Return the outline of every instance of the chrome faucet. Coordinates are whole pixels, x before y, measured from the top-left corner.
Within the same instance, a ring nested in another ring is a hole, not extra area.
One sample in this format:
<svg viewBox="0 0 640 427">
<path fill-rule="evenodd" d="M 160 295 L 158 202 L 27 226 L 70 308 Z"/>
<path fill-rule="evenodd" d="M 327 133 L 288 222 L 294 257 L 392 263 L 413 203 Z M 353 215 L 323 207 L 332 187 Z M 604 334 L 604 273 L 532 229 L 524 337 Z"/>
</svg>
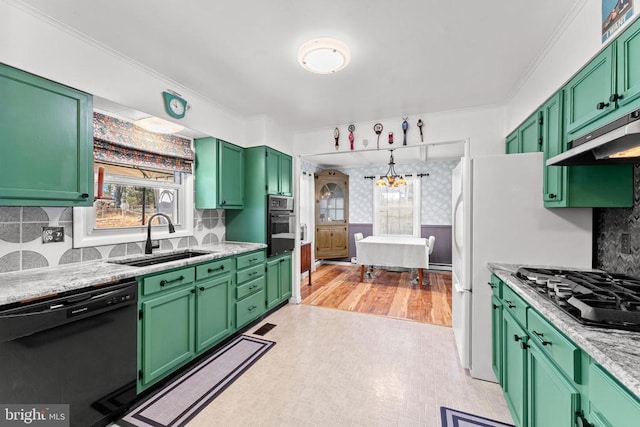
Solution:
<svg viewBox="0 0 640 427">
<path fill-rule="evenodd" d="M 172 223 L 170 217 L 163 213 L 155 213 L 149 217 L 147 225 L 147 238 L 145 246 L 145 254 L 152 254 L 153 248 L 158 248 L 160 245 L 153 246 L 151 240 L 151 227 L 152 219 L 158 216 L 162 216 L 168 221 L 169 233 L 175 233 L 175 229 Z"/>
</svg>

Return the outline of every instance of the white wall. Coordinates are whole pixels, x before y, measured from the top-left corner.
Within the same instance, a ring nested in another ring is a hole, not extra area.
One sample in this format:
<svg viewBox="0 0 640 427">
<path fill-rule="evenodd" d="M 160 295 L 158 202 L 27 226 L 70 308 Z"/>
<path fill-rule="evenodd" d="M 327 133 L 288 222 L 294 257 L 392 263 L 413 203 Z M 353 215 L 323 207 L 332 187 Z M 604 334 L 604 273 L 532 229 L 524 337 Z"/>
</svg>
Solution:
<svg viewBox="0 0 640 427">
<path fill-rule="evenodd" d="M 251 117 L 245 121 L 245 139 L 247 147 L 266 145 L 287 154 L 293 154 L 293 140 L 290 132 L 282 127 L 266 115 L 262 114 Z"/>
<path fill-rule="evenodd" d="M 0 62 L 64 84 L 155 116 L 170 120 L 164 109 L 161 92 L 167 89 L 178 91 L 192 106 L 184 119 L 178 121 L 183 125 L 194 130 L 245 146 L 244 120 L 237 115 L 187 89 L 165 77 L 109 49 L 49 20 L 36 12 L 14 3 L 0 2 Z M 114 31 L 118 28 L 115 22 Z"/>
<path fill-rule="evenodd" d="M 408 145 L 427 145 L 433 143 L 470 139 L 471 156 L 504 153 L 505 115 L 503 107 L 490 106 L 485 108 L 412 115 L 408 120 L 410 124 L 407 134 Z M 369 143 L 367 149 L 376 148 L 376 135 L 372 127 L 378 121 L 385 126 L 379 140 L 387 146 L 388 131 L 394 132 L 394 144 L 401 145 L 403 134 L 401 126 L 402 118 L 394 117 L 374 121 L 353 123 L 356 127 L 355 136 L 355 151 L 363 150 L 363 140 L 367 139 Z M 294 153 L 301 155 L 331 153 L 335 152 L 332 128 L 299 132 L 294 135 L 293 142 Z M 432 160 L 453 158 L 462 156 L 461 144 L 449 146 L 428 146 L 428 158 Z M 337 124 L 341 132 L 340 141 L 340 151 L 349 151 L 347 124 Z M 415 124 L 419 118 L 423 121 L 424 143 L 420 142 L 419 129 Z"/>
<path fill-rule="evenodd" d="M 506 106 L 506 121 L 507 133 L 514 129 L 546 100 L 565 84 L 571 77 L 606 45 L 601 43 L 602 0 L 584 0 L 578 2 L 570 15 L 566 18 L 561 27 L 547 46 L 546 51 L 542 53 L 523 80 Z M 624 30 L 622 27 L 616 34 Z M 625 25 L 629 25 L 630 19 Z"/>
</svg>

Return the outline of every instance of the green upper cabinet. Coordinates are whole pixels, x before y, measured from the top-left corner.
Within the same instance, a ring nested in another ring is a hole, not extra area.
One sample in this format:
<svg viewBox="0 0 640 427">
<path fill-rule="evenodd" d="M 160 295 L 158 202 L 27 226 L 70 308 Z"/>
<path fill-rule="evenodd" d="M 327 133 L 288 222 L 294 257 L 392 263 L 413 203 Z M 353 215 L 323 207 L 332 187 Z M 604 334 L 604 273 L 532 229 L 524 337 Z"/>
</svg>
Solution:
<svg viewBox="0 0 640 427">
<path fill-rule="evenodd" d="M 506 151 L 505 149 L 506 154 L 514 154 L 519 153 L 521 152 L 521 148 L 519 144 L 518 131 L 519 130 L 517 130 L 512 133 L 506 137 L 506 141 L 505 143 Z"/>
<path fill-rule="evenodd" d="M 196 160 L 195 165 L 195 192 L 196 208 L 203 209 L 219 208 L 230 209 L 242 209 L 244 205 L 244 149 L 224 141 L 211 137 L 195 139 Z"/>
<path fill-rule="evenodd" d="M 543 172 L 543 198 L 544 206 L 548 208 L 561 207 L 630 207 L 633 203 L 633 169 L 631 165 L 556 166 L 546 166 L 546 160 L 564 151 L 563 136 L 563 115 L 564 99 L 562 89 L 546 102 L 541 108 L 542 120 L 542 137 L 545 166 Z"/>
<path fill-rule="evenodd" d="M 274 194 L 292 196 L 292 161 L 291 157 L 287 155 L 270 148 L 266 148 L 266 189 L 268 194 Z"/>
<path fill-rule="evenodd" d="M 92 99 L 90 95 L 2 64 L 0 64 L 0 97 L 5 105 L 0 116 L 0 148 L 2 152 L 0 159 L 0 205 L 34 206 L 91 206 L 93 202 L 93 148 Z"/>
<path fill-rule="evenodd" d="M 566 166 L 546 166 L 546 160 L 559 154 L 563 151 L 562 116 L 563 110 L 562 105 L 563 99 L 561 90 L 544 104 L 541 110 L 542 118 L 542 134 L 544 158 L 545 165 L 543 171 L 543 198 L 545 207 L 561 206 L 565 203 L 564 196 L 564 187 L 566 179 Z"/>
<path fill-rule="evenodd" d="M 620 109 L 620 113 L 624 114 L 638 107 L 640 99 L 640 20 L 636 20 L 633 24 L 619 36 L 616 40 L 617 74 L 617 101 Z"/>
<path fill-rule="evenodd" d="M 611 44 L 596 57 L 567 83 L 564 89 L 566 113 L 566 140 L 570 141 L 595 129 L 601 125 L 604 118 L 615 109 L 616 103 L 609 100 L 611 96 L 615 91 L 615 45 Z"/>
<path fill-rule="evenodd" d="M 524 153 L 531 152 L 537 152 L 542 151 L 541 126 L 541 112 L 537 112 L 532 115 L 521 125 L 519 127 L 517 131 L 519 136 L 519 141 L 521 148 L 520 152 Z"/>
<path fill-rule="evenodd" d="M 542 151 L 541 124 L 541 112 L 536 112 L 529 117 L 512 133 L 506 138 L 506 154 L 524 153 L 531 152 L 537 152 Z"/>
</svg>

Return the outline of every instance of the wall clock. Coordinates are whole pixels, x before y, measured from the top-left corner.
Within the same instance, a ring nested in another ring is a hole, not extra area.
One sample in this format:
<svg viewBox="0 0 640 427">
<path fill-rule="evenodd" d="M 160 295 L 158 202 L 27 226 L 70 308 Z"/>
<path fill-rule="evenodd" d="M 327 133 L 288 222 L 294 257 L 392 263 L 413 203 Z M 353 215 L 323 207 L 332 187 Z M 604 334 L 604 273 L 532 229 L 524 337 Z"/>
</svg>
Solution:
<svg viewBox="0 0 640 427">
<path fill-rule="evenodd" d="M 168 92 L 164 90 L 163 97 L 166 111 L 170 116 L 175 118 L 180 119 L 184 117 L 187 109 L 187 101 L 183 99 L 179 96 L 173 93 Z"/>
</svg>

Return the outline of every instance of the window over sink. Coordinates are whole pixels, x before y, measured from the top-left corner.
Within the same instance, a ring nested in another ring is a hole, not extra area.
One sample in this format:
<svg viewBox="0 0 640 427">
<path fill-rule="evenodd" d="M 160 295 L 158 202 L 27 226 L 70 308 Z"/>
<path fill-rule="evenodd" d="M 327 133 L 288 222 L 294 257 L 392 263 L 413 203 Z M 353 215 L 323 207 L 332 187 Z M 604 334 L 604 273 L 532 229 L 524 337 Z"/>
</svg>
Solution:
<svg viewBox="0 0 640 427">
<path fill-rule="evenodd" d="M 153 222 L 153 239 L 193 236 L 193 186 L 192 163 L 193 159 L 192 140 L 180 136 L 157 134 L 141 130 L 129 122 L 94 112 L 94 202 L 92 207 L 74 208 L 73 243 L 74 248 L 145 241 L 148 220 L 154 213 L 163 213 L 170 217 L 176 232 L 169 235 L 165 218 L 157 217 Z"/>
</svg>

